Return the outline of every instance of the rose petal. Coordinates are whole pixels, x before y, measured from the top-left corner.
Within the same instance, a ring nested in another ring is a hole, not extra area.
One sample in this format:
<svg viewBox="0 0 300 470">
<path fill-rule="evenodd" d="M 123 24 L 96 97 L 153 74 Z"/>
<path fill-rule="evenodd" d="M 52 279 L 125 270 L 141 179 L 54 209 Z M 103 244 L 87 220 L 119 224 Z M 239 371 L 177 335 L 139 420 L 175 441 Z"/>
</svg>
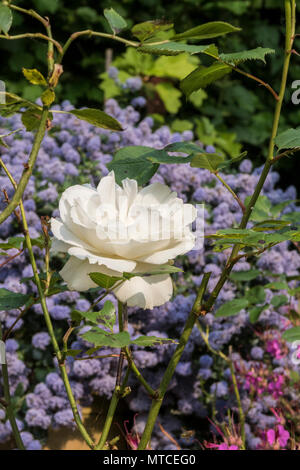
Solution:
<svg viewBox="0 0 300 470">
<path fill-rule="evenodd" d="M 117 288 L 113 290 L 116 296 L 121 302 L 125 303 L 129 306 L 136 306 L 145 309 L 151 309 L 154 307 L 159 306 L 170 300 L 173 292 L 173 287 L 171 277 L 168 275 L 153 275 L 155 276 L 139 277 L 135 277 L 125 282 Z"/>
<path fill-rule="evenodd" d="M 67 284 L 69 289 L 79 291 L 85 291 L 91 288 L 98 287 L 90 278 L 88 274 L 94 272 L 100 272 L 112 276 L 117 274 L 114 271 L 110 270 L 104 266 L 95 265 L 91 265 L 87 260 L 82 260 L 75 257 L 71 256 L 63 268 L 60 272 L 60 274 L 63 279 Z"/>
</svg>

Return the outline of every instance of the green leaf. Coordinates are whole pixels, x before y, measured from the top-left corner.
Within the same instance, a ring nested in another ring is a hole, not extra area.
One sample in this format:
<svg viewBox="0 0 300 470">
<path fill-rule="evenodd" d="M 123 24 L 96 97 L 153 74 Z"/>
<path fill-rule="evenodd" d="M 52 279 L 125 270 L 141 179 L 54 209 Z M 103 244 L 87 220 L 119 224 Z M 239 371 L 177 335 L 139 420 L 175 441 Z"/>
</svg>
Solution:
<svg viewBox="0 0 300 470">
<path fill-rule="evenodd" d="M 200 67 L 196 69 L 192 72 L 185 78 L 181 81 L 180 86 L 182 90 L 187 97 L 193 92 L 206 87 L 215 81 L 223 77 L 231 72 L 231 67 L 225 64 L 219 63 L 215 63 L 208 67 Z"/>
<path fill-rule="evenodd" d="M 104 15 L 108 22 L 114 34 L 115 34 L 119 33 L 122 29 L 126 28 L 127 24 L 127 23 L 124 18 L 120 15 L 112 8 L 108 9 L 104 9 Z"/>
<path fill-rule="evenodd" d="M 282 337 L 285 341 L 290 342 L 292 342 L 300 340 L 300 326 L 297 326 L 285 331 L 282 335 Z"/>
<path fill-rule="evenodd" d="M 131 344 L 134 344 L 139 346 L 144 347 L 152 346 L 156 344 L 163 344 L 166 342 L 171 342 L 173 343 L 177 341 L 167 338 L 165 338 L 153 336 L 141 336 L 136 339 L 132 341 L 131 340 Z"/>
<path fill-rule="evenodd" d="M 215 316 L 217 318 L 222 317 L 226 317 L 234 315 L 237 315 L 242 309 L 246 308 L 249 304 L 248 300 L 244 298 L 239 298 L 241 299 L 234 299 L 225 303 L 216 311 Z"/>
<path fill-rule="evenodd" d="M 154 275 L 171 274 L 180 272 L 184 272 L 183 271 L 182 269 L 172 265 L 167 264 L 165 265 L 157 266 L 156 268 L 151 271 L 147 272 L 137 272 L 135 273 L 123 272 L 123 277 L 126 279 L 130 279 L 137 276 L 142 277 L 148 276 L 149 275 L 153 276 Z"/>
<path fill-rule="evenodd" d="M 83 339 L 93 344 L 97 347 L 107 347 L 116 348 L 120 349 L 129 345 L 130 343 L 130 337 L 129 333 L 125 331 L 118 333 L 109 333 L 106 331 L 99 328 L 93 328 L 93 329 L 81 335 Z"/>
<path fill-rule="evenodd" d="M 156 172 L 160 165 L 152 163 L 149 158 L 157 156 L 162 157 L 163 155 L 167 158 L 168 156 L 163 150 L 154 150 L 150 147 L 140 146 L 127 146 L 129 147 L 124 147 L 117 151 L 114 156 L 112 161 L 108 163 L 107 168 L 114 171 L 117 183 L 121 184 L 122 180 L 126 178 L 135 179 L 141 186 L 149 182 L 149 181 Z"/>
<path fill-rule="evenodd" d="M 73 115 L 80 119 L 89 123 L 97 127 L 117 131 L 122 131 L 123 129 L 120 123 L 115 119 L 104 112 L 100 110 L 91 108 L 86 108 L 84 109 L 76 110 L 72 110 L 68 112 L 68 113 Z"/>
<path fill-rule="evenodd" d="M 160 55 L 173 56 L 178 55 L 184 53 L 188 53 L 192 55 L 202 53 L 218 57 L 218 51 L 217 47 L 213 44 L 205 45 L 192 45 L 181 43 L 171 42 L 161 44 L 153 45 L 147 45 L 139 46 L 137 49 L 138 52 L 146 53 L 156 55 Z"/>
<path fill-rule="evenodd" d="M 32 296 L 13 292 L 8 290 L 4 288 L 0 288 L 0 311 L 18 308 L 26 304 L 27 302 L 31 297 Z"/>
<path fill-rule="evenodd" d="M 115 307 L 111 301 L 106 301 L 103 307 L 100 311 L 92 312 L 82 312 L 75 309 L 72 313 L 72 320 L 75 321 L 81 320 L 82 318 L 92 323 L 97 325 L 101 322 L 110 330 L 112 331 L 116 320 L 115 311 Z"/>
<path fill-rule="evenodd" d="M 272 290 L 280 290 L 289 289 L 289 287 L 287 283 L 283 281 L 277 281 L 269 283 L 265 285 L 264 284 L 264 288 L 268 288 Z"/>
<path fill-rule="evenodd" d="M 36 69 L 30 69 L 22 68 L 22 71 L 26 79 L 31 83 L 35 85 L 38 85 L 47 86 L 47 82 L 43 75 Z"/>
<path fill-rule="evenodd" d="M 294 129 L 293 128 L 289 129 L 282 133 L 278 135 L 275 139 L 275 143 L 278 148 L 278 150 L 287 149 L 291 149 L 300 147 L 300 127 Z"/>
<path fill-rule="evenodd" d="M 268 306 L 268 304 L 267 304 L 263 306 L 256 306 L 251 309 L 250 308 L 249 315 L 249 319 L 252 324 L 256 322 L 259 318 L 261 314 Z"/>
<path fill-rule="evenodd" d="M 8 6 L 1 4 L 0 5 L 0 32 L 3 31 L 3 33 L 7 34 L 9 31 L 11 27 L 13 18 L 11 10 Z"/>
<path fill-rule="evenodd" d="M 123 279 L 122 277 L 110 276 L 101 273 L 95 272 L 93 273 L 89 273 L 89 276 L 92 280 L 94 282 L 99 286 L 105 289 L 109 289 L 114 286 L 117 282 Z"/>
<path fill-rule="evenodd" d="M 80 350 L 76 349 L 69 349 L 65 352 L 66 356 L 76 357 L 74 356 L 76 356 L 82 352 L 82 350 L 78 349 Z"/>
<path fill-rule="evenodd" d="M 278 308 L 288 303 L 288 299 L 287 296 L 283 295 L 275 295 L 271 300 L 271 304 L 276 308 Z"/>
<path fill-rule="evenodd" d="M 21 116 L 21 120 L 27 131 L 32 131 L 38 128 L 41 118 L 41 111 L 38 111 L 40 110 L 33 108 L 31 108 L 23 112 Z"/>
<path fill-rule="evenodd" d="M 246 298 L 249 302 L 251 304 L 263 303 L 265 300 L 266 296 L 264 287 L 260 285 L 258 285 L 248 290 L 245 295 Z"/>
<path fill-rule="evenodd" d="M 216 21 L 214 22 L 209 22 L 193 28 L 182 33 L 174 35 L 171 39 L 175 40 L 188 39 L 208 39 L 221 36 L 230 33 L 234 32 L 241 31 L 241 28 L 236 27 L 228 23 L 220 21 Z"/>
<path fill-rule="evenodd" d="M 270 217 L 272 204 L 267 196 L 259 196 L 252 212 L 250 219 L 257 222 L 264 221 Z M 247 196 L 249 197 L 246 197 L 244 202 L 246 206 L 248 205 L 251 199 L 251 196 Z"/>
<path fill-rule="evenodd" d="M 6 243 L 2 242 L 0 244 L 0 248 L 3 250 L 8 250 L 13 248 L 18 249 L 20 249 L 24 240 L 24 238 L 22 237 L 9 237 Z"/>
<path fill-rule="evenodd" d="M 180 108 L 181 104 L 180 98 L 182 94 L 172 83 L 168 82 L 163 82 L 156 85 L 155 88 L 156 91 L 163 102 L 167 111 L 172 114 L 176 114 Z"/>
<path fill-rule="evenodd" d="M 154 36 L 158 33 L 164 31 L 170 30 L 173 26 L 173 23 L 168 22 L 163 20 L 154 20 L 152 21 L 148 21 L 137 24 L 131 29 L 132 34 L 136 37 L 142 42 Z"/>
<path fill-rule="evenodd" d="M 220 155 L 211 153 L 203 153 L 195 155 L 192 156 L 190 165 L 191 167 L 202 168 L 207 169 L 212 172 L 216 171 L 220 165 L 224 160 L 224 157 Z"/>
<path fill-rule="evenodd" d="M 52 90 L 48 89 L 44 91 L 41 97 L 41 99 L 44 105 L 46 106 L 50 106 L 53 102 L 55 99 L 55 92 Z"/>
<path fill-rule="evenodd" d="M 225 54 L 220 54 L 220 59 L 225 62 L 228 63 L 236 64 L 249 60 L 260 60 L 266 63 L 265 58 L 266 55 L 275 53 L 274 49 L 258 47 L 258 48 L 250 50 L 233 53 Z"/>
<path fill-rule="evenodd" d="M 198 153 L 202 151 L 202 149 L 196 144 L 188 142 L 176 142 L 166 146 L 163 150 L 169 152 L 174 152 L 190 154 L 191 153 Z"/>
<path fill-rule="evenodd" d="M 240 271 L 232 272 L 230 276 L 231 279 L 235 281 L 250 281 L 257 278 L 261 273 L 261 271 L 260 270 L 256 270 L 252 269 L 254 270 L 244 271 Z"/>
</svg>

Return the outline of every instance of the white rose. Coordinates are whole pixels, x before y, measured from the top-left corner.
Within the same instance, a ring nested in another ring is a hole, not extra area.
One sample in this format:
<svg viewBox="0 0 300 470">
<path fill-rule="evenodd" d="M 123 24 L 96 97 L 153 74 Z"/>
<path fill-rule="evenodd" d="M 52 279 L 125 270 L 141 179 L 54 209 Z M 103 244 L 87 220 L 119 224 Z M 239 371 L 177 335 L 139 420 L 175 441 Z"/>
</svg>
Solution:
<svg viewBox="0 0 300 470">
<path fill-rule="evenodd" d="M 51 227 L 53 234 L 52 251 L 69 253 L 70 257 L 60 273 L 71 290 L 84 291 L 97 286 L 87 274 L 97 272 L 113 276 L 120 276 L 123 272 L 138 273 L 147 273 L 158 270 L 159 266 L 167 263 L 174 258 L 191 250 L 195 244 L 195 236 L 191 230 L 191 223 L 196 219 L 196 210 L 191 204 L 184 204 L 180 198 L 165 185 L 158 183 L 139 189 L 135 180 L 128 179 L 122 180 L 122 187 L 116 184 L 114 171 L 102 178 L 96 190 L 91 185 L 76 185 L 68 188 L 62 195 L 59 203 L 60 219 L 51 219 Z M 119 300 L 131 306 L 138 306 L 145 309 L 164 304 L 171 298 L 173 288 L 170 274 L 155 274 L 157 275 L 137 276 L 133 277 L 114 289 L 114 293 Z"/>
</svg>

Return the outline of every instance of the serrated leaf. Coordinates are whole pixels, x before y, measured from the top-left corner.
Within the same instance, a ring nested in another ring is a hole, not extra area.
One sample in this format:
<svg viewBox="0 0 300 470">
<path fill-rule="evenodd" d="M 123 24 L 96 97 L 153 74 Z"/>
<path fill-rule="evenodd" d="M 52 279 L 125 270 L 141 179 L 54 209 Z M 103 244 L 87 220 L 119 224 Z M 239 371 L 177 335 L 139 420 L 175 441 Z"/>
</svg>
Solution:
<svg viewBox="0 0 300 470">
<path fill-rule="evenodd" d="M 23 242 L 24 242 L 24 238 L 22 237 L 9 237 L 6 243 L 2 242 L 0 244 L 0 248 L 3 250 L 8 250 L 13 248 L 18 249 L 20 249 Z"/>
<path fill-rule="evenodd" d="M 120 349 L 129 345 L 130 343 L 130 337 L 129 333 L 125 331 L 118 333 L 109 333 L 106 331 L 99 328 L 93 328 L 93 329 L 81 335 L 83 339 L 93 344 L 97 347 L 107 347 L 116 348 Z"/>
<path fill-rule="evenodd" d="M 157 266 L 157 268 L 152 270 L 153 271 L 145 272 L 136 272 L 138 273 L 123 272 L 123 275 L 125 279 L 130 279 L 137 276 L 140 277 L 151 276 L 155 275 L 170 274 L 181 272 L 183 272 L 183 269 L 167 264 L 165 265 Z"/>
<path fill-rule="evenodd" d="M 163 150 L 169 152 L 173 153 L 174 152 L 190 154 L 191 153 L 198 153 L 202 151 L 202 149 L 197 145 L 193 143 L 187 142 L 176 142 L 166 146 Z"/>
<path fill-rule="evenodd" d="M 248 271 L 240 271 L 232 272 L 230 276 L 231 279 L 235 281 L 250 281 L 257 278 L 261 273 L 261 271 L 259 270 L 250 270 Z"/>
<path fill-rule="evenodd" d="M 181 81 L 180 85 L 181 89 L 187 97 L 193 92 L 206 87 L 215 81 L 223 77 L 228 74 L 232 71 L 231 67 L 225 64 L 219 63 L 215 63 L 208 67 L 200 67 L 196 69 Z"/>
<path fill-rule="evenodd" d="M 271 300 L 271 304 L 276 308 L 278 308 L 288 303 L 288 299 L 287 296 L 283 295 L 275 295 Z"/>
<path fill-rule="evenodd" d="M 108 9 L 104 9 L 104 15 L 108 22 L 114 34 L 115 34 L 119 33 L 122 29 L 126 28 L 127 24 L 127 23 L 123 17 L 112 8 Z"/>
<path fill-rule="evenodd" d="M 153 45 L 144 45 L 137 48 L 138 52 L 146 53 L 156 55 L 164 55 L 171 56 L 180 54 L 185 53 L 189 53 L 190 55 L 203 53 L 209 55 L 218 56 L 218 51 L 217 47 L 213 44 L 207 45 L 191 45 L 182 43 L 178 43 L 170 41 L 171 42 L 161 44 Z"/>
<path fill-rule="evenodd" d="M 49 106 L 54 102 L 55 98 L 55 92 L 52 90 L 48 89 L 46 90 L 45 90 L 41 96 L 41 99 L 43 103 L 45 106 Z"/>
<path fill-rule="evenodd" d="M 283 281 L 276 281 L 269 283 L 263 286 L 266 288 L 268 288 L 272 290 L 280 290 L 289 289 L 289 287 L 287 283 Z"/>
<path fill-rule="evenodd" d="M 105 303 L 103 307 L 100 311 L 92 312 L 81 312 L 76 310 L 72 312 L 72 320 L 73 318 L 73 314 L 76 315 L 76 318 L 80 317 L 80 319 L 84 319 L 94 324 L 98 324 L 102 322 L 108 329 L 112 331 L 116 320 L 115 308 L 112 302 L 108 300 Z"/>
<path fill-rule="evenodd" d="M 248 60 L 260 60 L 266 63 L 265 58 L 266 55 L 275 53 L 274 49 L 259 47 L 258 48 L 250 50 L 233 53 L 225 54 L 220 54 L 219 58 L 223 61 L 227 63 L 231 63 L 235 65 L 239 63 L 244 62 Z"/>
<path fill-rule="evenodd" d="M 118 281 L 123 280 L 123 278 L 122 277 L 110 276 L 100 273 L 96 272 L 92 273 L 89 273 L 89 276 L 92 280 L 95 283 L 99 286 L 105 289 L 109 289 L 115 285 Z"/>
<path fill-rule="evenodd" d="M 252 324 L 256 322 L 259 318 L 261 314 L 268 306 L 267 304 L 263 306 L 257 306 L 250 309 L 249 314 L 249 319 Z"/>
<path fill-rule="evenodd" d="M 245 297 L 249 302 L 249 304 L 263 303 L 265 301 L 266 295 L 264 287 L 260 285 L 258 285 L 246 291 Z"/>
<path fill-rule="evenodd" d="M 70 349 L 66 351 L 65 354 L 67 356 L 75 357 L 83 351 L 79 349 L 80 350 L 76 349 Z"/>
<path fill-rule="evenodd" d="M 8 290 L 4 288 L 0 288 L 0 311 L 18 308 L 26 304 L 27 302 L 31 297 L 30 295 L 17 293 Z"/>
<path fill-rule="evenodd" d="M 40 110 L 32 109 L 31 108 L 23 112 L 21 116 L 21 120 L 27 131 L 32 131 L 38 128 L 41 118 L 41 114 Z"/>
<path fill-rule="evenodd" d="M 278 150 L 287 149 L 291 149 L 300 147 L 300 127 L 294 129 L 293 128 L 289 129 L 282 133 L 278 135 L 275 139 L 275 143 L 278 148 Z"/>
<path fill-rule="evenodd" d="M 213 22 L 209 22 L 193 28 L 182 33 L 177 34 L 170 39 L 176 40 L 187 39 L 208 39 L 221 36 L 230 33 L 234 32 L 241 31 L 241 28 L 236 27 L 228 23 L 221 21 L 217 21 Z"/>
<path fill-rule="evenodd" d="M 109 115 L 102 111 L 97 109 L 91 108 L 87 108 L 83 109 L 77 110 L 72 110 L 68 112 L 68 113 L 73 115 L 80 119 L 89 123 L 97 127 L 117 131 L 122 131 L 123 129 L 120 123 L 115 119 Z"/>
<path fill-rule="evenodd" d="M 156 344 L 164 344 L 165 342 L 169 342 L 174 343 L 175 341 L 171 339 L 167 338 L 158 337 L 154 336 L 141 336 L 136 339 L 132 341 L 131 340 L 131 344 L 137 345 L 143 347 L 147 347 L 152 346 Z"/>
<path fill-rule="evenodd" d="M 8 33 L 10 29 L 12 24 L 13 18 L 11 10 L 8 6 L 1 4 L 0 5 L 0 33 L 1 31 L 4 32 L 6 34 Z"/>
<path fill-rule="evenodd" d="M 43 75 L 36 69 L 30 69 L 22 68 L 22 70 L 23 74 L 27 80 L 31 83 L 35 85 L 38 85 L 47 86 L 47 82 Z"/>
<path fill-rule="evenodd" d="M 222 162 L 224 161 L 224 157 L 220 155 L 216 154 L 208 153 L 203 153 L 199 154 L 193 155 L 191 157 L 191 161 L 190 166 L 192 167 L 208 169 L 209 171 L 213 172 L 217 170 Z"/>
<path fill-rule="evenodd" d="M 221 317 L 226 317 L 236 315 L 243 309 L 247 307 L 249 304 L 248 300 L 244 298 L 240 298 L 242 299 L 236 299 L 229 301 L 224 304 L 216 311 L 215 316 L 216 318 Z"/>
<path fill-rule="evenodd" d="M 112 169 L 115 173 L 116 183 L 121 184 L 122 180 L 126 178 L 135 179 L 141 186 L 149 182 L 149 181 L 156 172 L 160 165 L 152 163 L 147 157 L 156 156 L 154 155 L 160 156 L 164 155 L 168 156 L 163 150 L 154 150 L 150 147 L 140 146 L 127 146 L 129 147 L 124 147 L 117 151 L 114 156 L 112 161 L 106 166 L 111 171 Z"/>
<path fill-rule="evenodd" d="M 163 20 L 154 20 L 152 21 L 148 21 L 137 24 L 131 29 L 132 34 L 136 37 L 142 42 L 156 35 L 157 33 L 171 29 L 173 27 L 173 23 L 168 22 Z"/>
<path fill-rule="evenodd" d="M 282 335 L 282 337 L 285 341 L 290 342 L 292 342 L 300 340 L 300 327 L 298 326 L 285 331 Z"/>
<path fill-rule="evenodd" d="M 271 214 L 271 209 L 272 205 L 268 197 L 266 196 L 259 196 L 249 219 L 258 222 L 263 221 L 269 218 Z M 249 195 L 248 197 L 246 197 L 244 202 L 247 207 L 249 203 L 251 199 Z"/>
<path fill-rule="evenodd" d="M 223 162 L 219 167 L 219 169 L 221 169 L 226 168 L 235 163 L 239 161 L 245 157 L 246 157 L 248 153 L 246 150 L 235 157 L 232 158 Z"/>
</svg>

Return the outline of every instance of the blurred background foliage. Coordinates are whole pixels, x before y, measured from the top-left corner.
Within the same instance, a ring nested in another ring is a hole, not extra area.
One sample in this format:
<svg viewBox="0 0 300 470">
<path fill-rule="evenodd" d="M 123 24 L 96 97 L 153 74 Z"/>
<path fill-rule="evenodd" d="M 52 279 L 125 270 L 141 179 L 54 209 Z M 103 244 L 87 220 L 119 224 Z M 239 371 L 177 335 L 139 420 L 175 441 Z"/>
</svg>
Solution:
<svg viewBox="0 0 300 470">
<path fill-rule="evenodd" d="M 155 57 L 140 54 L 131 48 L 125 50 L 122 44 L 97 38 L 89 39 L 76 40 L 65 57 L 63 77 L 57 91 L 58 102 L 67 99 L 74 105 L 101 107 L 105 98 L 124 96 L 120 91 L 122 84 L 130 77 L 141 77 L 143 85 L 138 94 L 147 98 L 147 113 L 152 115 L 157 125 L 168 124 L 174 131 L 193 130 L 197 138 L 207 145 L 212 145 L 230 156 L 236 155 L 241 149 L 249 151 L 249 156 L 257 166 L 261 164 L 267 151 L 267 141 L 270 134 L 274 101 L 272 95 L 252 81 L 237 74 L 232 74 L 218 81 L 208 89 L 193 94 L 187 103 L 179 88 L 179 80 L 201 63 L 198 56 Z M 73 32 L 89 28 L 96 30 L 110 32 L 109 27 L 103 15 L 103 9 L 113 7 L 128 21 L 128 29 L 124 34 L 130 39 L 130 28 L 133 24 L 151 19 L 163 18 L 174 21 L 175 30 L 179 32 L 208 21 L 221 20 L 242 28 L 241 33 L 229 35 L 217 41 L 222 52 L 232 52 L 255 48 L 259 46 L 276 49 L 276 54 L 267 58 L 267 65 L 257 62 L 244 63 L 242 68 L 267 81 L 278 92 L 281 77 L 284 19 L 282 0 L 183 0 L 176 2 L 169 0 L 124 0 L 120 1 L 104 0 L 99 4 L 90 0 L 75 0 L 68 2 L 61 0 L 27 0 L 14 2 L 19 6 L 36 9 L 41 15 L 50 16 L 54 37 L 62 42 Z M 5 81 L 8 90 L 20 94 L 28 99 L 36 99 L 42 91 L 27 84 L 21 72 L 21 67 L 36 68 L 45 73 L 45 61 L 46 45 L 38 40 L 25 40 L 19 41 L 0 41 L 1 67 L 1 79 Z M 292 64 L 284 113 L 281 123 L 281 130 L 297 126 L 300 119 L 300 107 L 291 103 L 292 82 L 300 78 L 300 59 L 295 54 Z M 33 19 L 14 12 L 13 34 L 39 31 L 40 25 Z M 297 184 L 299 167 L 289 159 L 283 159 L 280 165 L 282 185 Z M 119 69 L 119 84 L 107 73 L 109 64 Z M 201 57 L 204 66 L 210 59 Z M 133 98 L 128 91 L 128 101 Z"/>
</svg>

